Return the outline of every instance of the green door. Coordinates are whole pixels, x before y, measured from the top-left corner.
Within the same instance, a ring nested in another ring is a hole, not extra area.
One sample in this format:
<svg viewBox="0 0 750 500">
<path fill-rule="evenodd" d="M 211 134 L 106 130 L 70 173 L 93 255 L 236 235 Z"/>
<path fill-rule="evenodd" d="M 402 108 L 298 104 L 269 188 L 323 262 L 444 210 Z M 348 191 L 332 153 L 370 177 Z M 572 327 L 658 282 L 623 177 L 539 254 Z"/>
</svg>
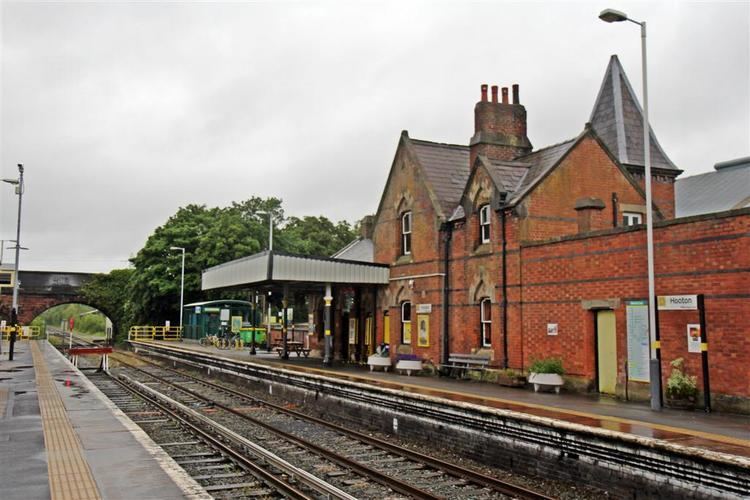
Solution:
<svg viewBox="0 0 750 500">
<path fill-rule="evenodd" d="M 598 364 L 597 368 L 598 378 L 598 389 L 600 393 L 615 394 L 617 378 L 617 358 L 616 341 L 615 318 L 614 311 L 597 311 L 597 344 Z"/>
</svg>

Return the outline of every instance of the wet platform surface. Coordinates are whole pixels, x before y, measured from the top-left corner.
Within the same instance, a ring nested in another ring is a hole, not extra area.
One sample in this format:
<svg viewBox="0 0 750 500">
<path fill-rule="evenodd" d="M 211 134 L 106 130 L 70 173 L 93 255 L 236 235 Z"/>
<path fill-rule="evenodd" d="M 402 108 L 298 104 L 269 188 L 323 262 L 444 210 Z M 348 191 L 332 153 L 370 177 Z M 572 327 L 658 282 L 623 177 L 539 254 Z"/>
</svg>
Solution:
<svg viewBox="0 0 750 500">
<path fill-rule="evenodd" d="M 323 367 L 321 358 L 307 358 L 290 355 L 290 360 L 281 360 L 276 353 L 259 350 L 257 355 L 250 355 L 248 350 L 220 350 L 213 347 L 206 347 L 194 342 L 156 342 L 170 347 L 195 350 L 237 360 L 269 364 L 306 373 L 321 375 L 398 390 L 507 410 L 670 442 L 675 445 L 702 449 L 750 458 L 750 416 L 715 413 L 707 414 L 701 410 L 691 411 L 667 409 L 653 411 L 647 403 L 622 401 L 606 396 L 563 393 L 536 393 L 529 389 L 509 388 L 495 384 L 433 376 L 400 375 L 392 372 L 369 371 L 369 368 L 336 362 L 332 368 Z"/>
<path fill-rule="evenodd" d="M 51 499 L 55 500 L 116 499 L 156 499 L 200 498 L 201 489 L 134 424 L 128 419 L 55 349 L 44 341 L 17 342 L 14 361 L 8 361 L 6 341 L 0 363 L 0 498 L 7 500 Z"/>
</svg>

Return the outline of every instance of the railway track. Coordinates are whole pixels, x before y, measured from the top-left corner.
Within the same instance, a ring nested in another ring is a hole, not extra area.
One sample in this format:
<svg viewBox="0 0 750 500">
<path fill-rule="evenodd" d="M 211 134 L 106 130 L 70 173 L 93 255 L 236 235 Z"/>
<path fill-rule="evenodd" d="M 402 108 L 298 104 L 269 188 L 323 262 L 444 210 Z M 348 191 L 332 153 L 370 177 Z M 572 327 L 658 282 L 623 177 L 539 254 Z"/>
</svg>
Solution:
<svg viewBox="0 0 750 500">
<path fill-rule="evenodd" d="M 530 498 L 539 499 L 548 497 L 515 485 L 409 450 L 401 448 L 390 443 L 256 398 L 224 386 L 193 377 L 134 356 L 118 353 L 116 359 L 122 366 L 118 376 L 164 397 L 199 412 L 205 417 L 222 426 L 233 429 L 252 441 L 264 443 L 285 458 L 331 481 L 358 498 L 373 498 L 388 492 L 379 492 L 375 485 L 390 489 L 408 498 Z M 139 360 L 141 367 L 127 361 L 126 357 Z"/>
<path fill-rule="evenodd" d="M 104 372 L 89 375 L 90 380 L 153 439 L 214 498 L 221 499 L 266 498 L 282 498 L 305 499 L 330 498 L 353 500 L 354 498 L 330 484 L 294 467 L 267 451 L 250 443 L 228 430 L 206 424 L 199 415 L 191 414 L 191 410 L 150 392 L 148 388 L 133 381 L 120 380 Z"/>
</svg>

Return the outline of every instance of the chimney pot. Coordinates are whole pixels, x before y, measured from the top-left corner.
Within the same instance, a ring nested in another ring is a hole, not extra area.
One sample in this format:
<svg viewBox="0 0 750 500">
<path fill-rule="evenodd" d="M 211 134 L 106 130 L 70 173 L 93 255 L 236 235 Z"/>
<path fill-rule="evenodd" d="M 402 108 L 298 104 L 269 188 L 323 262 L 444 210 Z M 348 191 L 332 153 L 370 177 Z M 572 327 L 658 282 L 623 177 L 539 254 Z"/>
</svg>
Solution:
<svg viewBox="0 0 750 500">
<path fill-rule="evenodd" d="M 513 97 L 513 104 L 520 104 L 519 95 L 519 86 L 518 84 L 514 84 L 512 85 Z"/>
<path fill-rule="evenodd" d="M 493 85 L 491 88 L 492 94 L 492 101 L 493 103 L 497 103 L 498 101 L 498 87 L 497 85 Z"/>
<path fill-rule="evenodd" d="M 486 102 L 487 100 L 487 95 L 488 85 L 486 84 L 482 84 L 481 87 L 481 100 L 482 102 Z"/>
<path fill-rule="evenodd" d="M 507 87 L 503 87 L 502 90 L 502 103 L 504 104 L 508 104 L 508 89 Z"/>
</svg>

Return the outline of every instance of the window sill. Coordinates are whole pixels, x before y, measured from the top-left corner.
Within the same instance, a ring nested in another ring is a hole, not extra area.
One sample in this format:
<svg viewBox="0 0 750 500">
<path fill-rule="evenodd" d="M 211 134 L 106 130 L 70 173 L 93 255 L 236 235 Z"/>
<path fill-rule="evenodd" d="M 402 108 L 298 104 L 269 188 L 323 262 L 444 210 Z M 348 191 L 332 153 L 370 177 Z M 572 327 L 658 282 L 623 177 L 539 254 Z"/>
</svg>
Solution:
<svg viewBox="0 0 750 500">
<path fill-rule="evenodd" d="M 398 265 L 409 264 L 414 262 L 413 254 L 408 254 L 410 255 L 400 255 L 392 265 L 396 266 Z"/>
<path fill-rule="evenodd" d="M 475 247 L 471 254 L 472 256 L 481 255 L 488 255 L 492 253 L 492 247 L 491 242 L 487 242 L 479 245 Z"/>
</svg>

